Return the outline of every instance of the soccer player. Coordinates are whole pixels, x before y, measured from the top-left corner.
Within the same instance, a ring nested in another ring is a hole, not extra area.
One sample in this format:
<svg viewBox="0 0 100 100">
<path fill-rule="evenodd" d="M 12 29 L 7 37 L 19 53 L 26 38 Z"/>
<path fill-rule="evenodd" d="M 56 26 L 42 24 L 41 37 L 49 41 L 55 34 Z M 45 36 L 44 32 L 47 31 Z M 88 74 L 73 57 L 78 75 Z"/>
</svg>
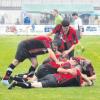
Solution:
<svg viewBox="0 0 100 100">
<path fill-rule="evenodd" d="M 61 43 L 58 44 L 61 44 L 61 50 L 60 51 L 62 52 L 63 56 L 68 56 L 68 58 L 75 56 L 74 55 L 74 49 L 76 45 L 78 42 L 78 40 L 76 34 L 76 30 L 70 26 L 70 24 L 69 20 L 63 20 L 61 24 L 57 25 L 52 31 L 53 32 L 48 33 L 48 37 L 49 36 L 53 34 L 58 34 L 58 37 L 55 39 Z"/>
<path fill-rule="evenodd" d="M 50 37 L 46 36 L 36 36 L 36 37 L 29 39 L 23 41 L 19 43 L 16 54 L 15 58 L 9 66 L 4 77 L 2 81 L 4 84 L 9 84 L 8 80 L 9 80 L 10 77 L 12 72 L 17 65 L 21 62 L 22 62 L 26 59 L 28 58 L 31 62 L 32 64 L 33 65 L 29 68 L 32 68 L 29 70 L 35 71 L 35 69 L 38 64 L 36 56 L 39 55 L 46 54 L 44 53 L 49 53 L 49 55 L 55 62 L 59 64 L 60 63 L 56 57 L 52 49 L 50 48 L 53 48 L 52 43 L 52 39 Z"/>
<path fill-rule="evenodd" d="M 58 68 L 61 66 L 56 63 L 55 64 L 55 60 L 54 62 L 52 58 L 48 58 L 47 60 L 42 63 L 42 65 L 40 65 L 35 74 L 37 77 L 38 78 L 40 79 L 41 78 L 47 75 L 48 74 L 53 74 L 57 72 L 57 68 Z M 69 66 L 67 67 L 70 68 L 70 64 L 64 56 L 63 58 L 61 54 L 55 54 L 57 58 L 57 60 L 58 58 L 61 63 L 62 61 L 62 64 L 61 65 L 65 66 Z"/>
<path fill-rule="evenodd" d="M 93 65 L 90 60 L 87 59 L 83 57 L 73 57 L 72 59 L 76 61 L 77 62 L 78 62 L 76 66 L 76 67 L 80 68 L 81 72 L 87 76 L 90 81 L 91 79 L 92 83 L 96 78 L 95 70 L 94 69 Z"/>
<path fill-rule="evenodd" d="M 33 78 L 29 81 L 31 82 L 25 82 L 13 81 L 9 87 L 8 89 L 12 89 L 13 87 L 18 86 L 24 88 L 40 88 L 44 87 L 42 88 L 51 87 L 60 87 L 75 86 L 83 86 L 83 82 L 82 78 L 84 78 L 88 85 L 92 85 L 91 84 L 90 80 L 82 76 L 81 77 L 81 73 L 77 68 L 73 68 L 71 65 L 71 68 L 68 69 L 68 66 L 63 66 L 63 65 L 57 69 L 57 73 L 53 74 L 49 74 L 40 79 L 38 79 L 37 78 L 38 77 L 34 76 L 36 78 L 35 81 Z M 38 80 L 36 82 L 36 79 Z"/>
</svg>

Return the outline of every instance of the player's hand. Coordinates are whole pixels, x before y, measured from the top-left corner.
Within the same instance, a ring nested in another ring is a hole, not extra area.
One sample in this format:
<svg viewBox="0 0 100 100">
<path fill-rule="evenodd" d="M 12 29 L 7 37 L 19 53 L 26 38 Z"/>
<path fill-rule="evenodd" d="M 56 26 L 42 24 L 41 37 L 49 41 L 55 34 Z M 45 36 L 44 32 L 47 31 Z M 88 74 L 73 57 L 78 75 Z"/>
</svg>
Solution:
<svg viewBox="0 0 100 100">
<path fill-rule="evenodd" d="M 64 62 L 60 61 L 58 61 L 55 63 L 61 66 Z"/>
<path fill-rule="evenodd" d="M 29 75 L 23 75 L 23 77 L 25 80 L 28 76 Z"/>
<path fill-rule="evenodd" d="M 69 50 L 67 50 L 63 52 L 62 55 L 64 57 L 65 57 L 69 54 Z"/>
<path fill-rule="evenodd" d="M 67 73 L 70 73 L 72 75 L 77 75 L 77 70 L 74 68 L 66 70 L 69 72 Z"/>
</svg>

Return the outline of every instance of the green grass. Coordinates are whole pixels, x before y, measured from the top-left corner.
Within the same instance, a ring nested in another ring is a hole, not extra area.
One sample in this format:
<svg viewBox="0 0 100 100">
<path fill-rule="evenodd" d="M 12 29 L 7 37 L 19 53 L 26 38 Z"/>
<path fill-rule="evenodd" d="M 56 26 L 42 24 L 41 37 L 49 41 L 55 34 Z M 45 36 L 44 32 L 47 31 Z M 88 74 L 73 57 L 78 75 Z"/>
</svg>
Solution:
<svg viewBox="0 0 100 100">
<path fill-rule="evenodd" d="M 91 87 L 77 87 L 53 88 L 43 88 L 25 89 L 19 88 L 17 87 L 12 90 L 8 90 L 7 87 L 0 83 L 0 100 L 99 100 L 100 98 L 100 36 L 83 36 L 83 38 L 81 40 L 82 45 L 85 47 L 85 53 L 84 51 L 83 55 L 91 60 L 94 66 L 95 72 L 96 70 L 97 78 L 95 84 L 95 86 Z M 0 36 L 0 76 L 3 76 L 5 73 L 8 66 L 13 59 L 15 55 L 16 49 L 18 44 L 21 40 L 31 37 L 29 36 Z M 26 60 L 21 64 L 13 71 L 13 75 L 18 74 L 16 73 L 21 73 L 26 72 L 31 64 L 28 60 Z M 41 55 L 43 56 L 39 56 L 38 59 L 39 63 L 40 63 L 45 59 L 47 55 Z"/>
</svg>

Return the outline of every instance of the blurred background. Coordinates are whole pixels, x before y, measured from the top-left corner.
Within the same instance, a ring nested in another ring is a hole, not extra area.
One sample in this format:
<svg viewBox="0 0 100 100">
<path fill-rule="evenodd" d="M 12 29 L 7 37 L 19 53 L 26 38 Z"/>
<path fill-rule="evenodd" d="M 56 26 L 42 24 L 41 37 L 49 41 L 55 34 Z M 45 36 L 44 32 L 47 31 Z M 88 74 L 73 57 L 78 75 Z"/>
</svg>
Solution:
<svg viewBox="0 0 100 100">
<path fill-rule="evenodd" d="M 73 12 L 77 12 L 82 21 L 83 27 L 83 35 L 87 34 L 90 35 L 100 35 L 100 26 L 99 28 L 100 22 L 100 0 L 0 0 L 0 35 L 4 34 L 9 35 L 16 35 L 14 34 L 20 35 L 27 34 L 27 35 L 31 34 L 32 35 L 35 33 L 45 33 L 50 31 L 50 30 L 55 27 L 51 25 L 54 25 L 54 17 L 51 12 L 52 12 L 53 9 L 57 9 L 62 17 L 62 18 L 69 19 L 71 23 L 73 23 L 72 14 Z M 49 25 L 51 26 L 48 26 Z"/>
<path fill-rule="evenodd" d="M 51 14 L 52 9 L 58 9 L 60 13 L 63 17 L 68 17 L 71 21 L 71 15 L 73 11 L 78 12 L 78 13 L 82 20 L 84 26 L 85 25 L 90 25 L 88 24 L 95 25 L 93 24 L 99 25 L 100 23 L 100 0 L 0 0 L 0 24 L 17 24 L 17 25 L 21 24 L 34 24 L 38 25 L 39 24 L 43 25 L 43 24 L 47 25 L 52 24 L 54 23 L 53 19 L 54 19 L 52 15 Z M 25 20 L 28 20 L 28 22 L 26 23 Z"/>
</svg>

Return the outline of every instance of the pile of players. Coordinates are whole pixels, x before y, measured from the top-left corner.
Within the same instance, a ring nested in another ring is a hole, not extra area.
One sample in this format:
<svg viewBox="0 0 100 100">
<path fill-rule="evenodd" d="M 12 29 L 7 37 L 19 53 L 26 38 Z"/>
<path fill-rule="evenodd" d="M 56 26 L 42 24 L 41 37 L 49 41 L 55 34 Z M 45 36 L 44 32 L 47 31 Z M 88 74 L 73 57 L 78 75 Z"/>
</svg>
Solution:
<svg viewBox="0 0 100 100">
<path fill-rule="evenodd" d="M 24 88 L 40 88 L 44 87 L 42 88 L 51 87 L 60 87 L 77 86 L 90 86 L 94 85 L 94 80 L 96 79 L 96 75 L 95 74 L 94 69 L 90 61 L 89 60 L 82 57 L 71 57 L 69 60 L 64 57 L 61 56 L 63 55 L 56 54 L 56 57 L 63 63 L 60 65 L 55 63 L 55 61 L 54 61 L 50 58 L 46 59 L 39 67 L 37 71 L 36 71 L 33 76 L 33 73 L 29 73 L 25 75 L 21 74 L 17 75 L 12 79 L 14 80 L 11 84 L 8 89 L 12 89 L 13 87 L 18 86 Z"/>
</svg>

